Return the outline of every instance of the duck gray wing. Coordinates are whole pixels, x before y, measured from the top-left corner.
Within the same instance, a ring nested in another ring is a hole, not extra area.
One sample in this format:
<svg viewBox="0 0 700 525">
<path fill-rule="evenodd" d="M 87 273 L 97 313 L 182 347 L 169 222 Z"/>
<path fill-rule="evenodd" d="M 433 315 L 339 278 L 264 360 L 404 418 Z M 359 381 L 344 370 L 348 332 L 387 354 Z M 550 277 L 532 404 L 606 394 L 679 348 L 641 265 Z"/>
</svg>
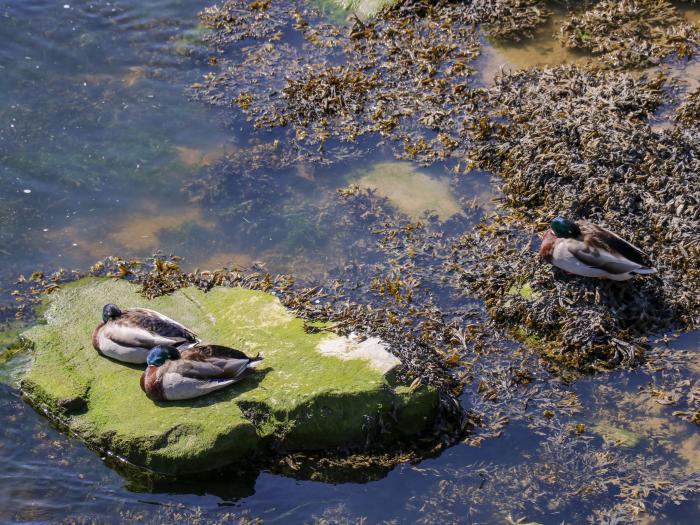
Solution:
<svg viewBox="0 0 700 525">
<path fill-rule="evenodd" d="M 241 378 L 254 370 L 255 363 L 248 359 L 214 358 L 207 359 L 207 362 L 223 369 L 223 377 L 232 378 Z"/>
<path fill-rule="evenodd" d="M 122 314 L 120 319 L 130 323 L 135 324 L 149 331 L 166 337 L 179 338 L 186 342 L 193 343 L 199 340 L 197 336 L 190 330 L 183 325 L 159 312 L 144 308 L 131 308 Z"/>
<path fill-rule="evenodd" d="M 187 341 L 181 337 L 167 337 L 150 331 L 139 326 L 122 322 L 121 318 L 105 324 L 101 329 L 101 335 L 121 346 L 128 347 L 138 347 L 150 349 L 158 345 L 164 345 L 177 346 Z"/>
<path fill-rule="evenodd" d="M 612 260 L 607 260 L 596 255 L 586 248 L 582 249 L 578 249 L 570 250 L 573 256 L 582 263 L 590 267 L 599 269 L 614 275 L 633 272 L 642 268 L 637 264 L 624 259 Z"/>
<path fill-rule="evenodd" d="M 162 365 L 159 374 L 163 398 L 167 400 L 182 400 L 196 398 L 226 387 L 236 382 L 238 380 L 208 376 L 215 371 L 213 365 L 200 362 L 183 363 L 182 358 Z"/>
<path fill-rule="evenodd" d="M 187 359 L 181 358 L 168 363 L 168 372 L 176 373 L 184 377 L 203 380 L 212 379 L 225 378 L 226 371 L 224 366 L 220 366 L 220 364 L 212 362 L 208 360 L 193 360 Z"/>
<path fill-rule="evenodd" d="M 584 242 L 573 239 L 565 239 L 563 242 L 569 252 L 579 262 L 589 267 L 602 270 L 612 275 L 623 274 L 647 269 L 647 267 L 638 263 L 628 259 L 616 251 L 609 251 L 597 245 L 588 244 Z"/>
<path fill-rule="evenodd" d="M 206 344 L 199 343 L 188 348 L 182 353 L 183 357 L 190 359 L 204 359 L 213 358 L 236 359 L 254 361 L 263 359 L 259 355 L 253 358 L 251 358 L 241 351 L 234 348 L 223 346 L 224 345 Z"/>
<path fill-rule="evenodd" d="M 186 375 L 195 374 L 200 378 L 203 373 L 210 377 L 240 378 L 249 368 L 254 368 L 256 363 L 263 358 L 256 358 L 254 361 L 246 357 L 241 359 L 228 357 L 205 357 L 203 352 L 195 347 L 180 352 L 181 359 L 175 362 L 173 366 L 182 366 L 182 373 Z"/>
<path fill-rule="evenodd" d="M 581 221 L 579 224 L 581 231 L 581 236 L 584 243 L 588 246 L 608 255 L 618 261 L 625 260 L 639 268 L 648 268 L 648 258 L 642 250 L 625 240 L 618 235 L 606 229 L 587 221 Z"/>
</svg>

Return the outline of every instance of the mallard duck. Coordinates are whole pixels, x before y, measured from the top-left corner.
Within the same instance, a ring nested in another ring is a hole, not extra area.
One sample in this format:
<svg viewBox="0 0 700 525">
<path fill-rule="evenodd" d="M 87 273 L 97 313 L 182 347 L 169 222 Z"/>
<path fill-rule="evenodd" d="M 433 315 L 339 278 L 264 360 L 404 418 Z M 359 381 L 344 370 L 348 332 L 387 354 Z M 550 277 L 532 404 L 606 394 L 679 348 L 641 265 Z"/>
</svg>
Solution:
<svg viewBox="0 0 700 525">
<path fill-rule="evenodd" d="M 641 250 L 610 231 L 588 221 L 574 222 L 558 216 L 551 222 L 551 227 L 544 236 L 539 254 L 545 260 L 569 273 L 584 276 L 622 281 L 630 279 L 638 274 L 644 275 L 656 273 L 656 269 L 648 264 L 647 257 Z"/>
<path fill-rule="evenodd" d="M 171 400 L 181 400 L 195 398 L 226 387 L 252 374 L 262 359 L 259 355 L 251 359 L 241 351 L 223 346 L 198 344 L 181 351 L 172 346 L 164 345 L 155 346 L 148 354 L 147 361 L 148 366 L 142 375 L 140 381 L 141 387 L 148 397 L 154 401 Z"/>
<path fill-rule="evenodd" d="M 103 321 L 96 328 L 92 337 L 92 343 L 95 349 L 101 354 L 123 362 L 138 364 L 145 363 L 149 350 L 158 345 L 169 345 L 177 347 L 186 344 L 194 344 L 199 340 L 194 333 L 179 323 L 160 313 L 149 309 L 141 308 L 133 308 L 123 311 L 113 304 L 108 304 L 103 307 L 102 317 Z"/>
</svg>

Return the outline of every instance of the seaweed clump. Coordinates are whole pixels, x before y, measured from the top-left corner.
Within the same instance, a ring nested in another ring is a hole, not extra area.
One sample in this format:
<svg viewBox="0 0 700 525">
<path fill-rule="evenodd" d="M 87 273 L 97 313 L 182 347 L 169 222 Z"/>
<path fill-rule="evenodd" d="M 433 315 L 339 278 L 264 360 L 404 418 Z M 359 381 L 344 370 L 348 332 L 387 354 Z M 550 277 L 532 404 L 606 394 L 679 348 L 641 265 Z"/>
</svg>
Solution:
<svg viewBox="0 0 700 525">
<path fill-rule="evenodd" d="M 545 22 L 551 16 L 551 12 L 547 7 L 546 3 L 541 0 L 474 0 L 469 8 L 475 22 L 482 24 L 482 28 L 488 36 L 502 40 L 520 40 L 533 37 L 533 30 Z"/>
<path fill-rule="evenodd" d="M 614 68 L 631 67 L 643 67 L 657 64 L 664 58 L 676 52 L 679 57 L 689 57 L 694 53 L 697 46 L 697 29 L 688 23 L 672 4 L 665 0 L 627 0 L 617 1 L 603 0 L 582 14 L 571 16 L 561 29 L 561 39 L 567 47 L 589 50 L 600 57 L 604 64 Z"/>
<path fill-rule="evenodd" d="M 689 129 L 698 129 L 700 126 L 700 89 L 697 89 L 688 94 L 682 104 L 677 109 L 673 117 L 678 127 Z"/>
<path fill-rule="evenodd" d="M 376 19 L 365 22 L 356 19 L 349 27 L 339 28 L 323 21 L 314 10 L 300 3 L 290 14 L 278 10 L 274 23 L 286 24 L 282 33 L 270 38 L 256 38 L 252 45 L 238 48 L 241 56 L 235 60 L 217 59 L 218 71 L 206 75 L 203 83 L 194 85 L 194 94 L 200 99 L 223 107 L 238 106 L 258 129 L 288 128 L 288 141 L 298 149 L 300 159 L 307 160 L 320 150 L 324 150 L 326 159 L 335 160 L 334 152 L 327 144 L 332 137 L 358 149 L 360 137 L 372 134 L 391 140 L 397 156 L 426 164 L 451 157 L 462 157 L 468 146 L 469 136 L 458 131 L 474 125 L 480 95 L 468 85 L 473 71 L 469 64 L 480 54 L 474 12 L 460 4 L 422 0 L 408 0 L 382 12 Z M 241 12 L 221 34 L 240 31 L 247 20 L 257 21 L 257 13 L 241 1 Z M 228 39 L 214 38 L 221 51 L 229 51 Z M 202 21 L 210 22 L 206 13 Z"/>
<path fill-rule="evenodd" d="M 280 14 L 286 9 L 276 2 L 269 0 L 257 0 L 250 2 L 245 2 L 234 0 L 227 0 L 221 5 L 215 5 L 204 9 L 200 17 L 205 26 L 215 31 L 210 40 L 222 45 L 247 39 L 265 39 L 273 36 L 284 27 L 285 23 Z"/>
<path fill-rule="evenodd" d="M 347 118 L 351 120 L 364 109 L 364 105 L 368 92 L 379 85 L 377 75 L 367 76 L 362 71 L 344 66 L 330 68 L 302 79 L 296 80 L 290 79 L 287 86 L 283 91 L 288 107 L 288 115 L 294 123 L 306 127 L 310 122 L 329 117 Z M 281 125 L 286 124 L 286 119 L 282 120 Z"/>
<path fill-rule="evenodd" d="M 486 300 L 495 319 L 505 322 L 549 355 L 575 368 L 637 362 L 648 334 L 671 329 L 691 329 L 699 325 L 700 253 L 700 136 L 695 129 L 680 127 L 658 132 L 649 127 L 649 119 L 666 98 L 664 79 L 591 71 L 571 66 L 502 75 L 491 92 L 493 140 L 477 149 L 472 160 L 478 166 L 493 171 L 501 177 L 505 208 L 502 217 L 465 236 L 455 247 L 455 262 L 461 285 Z M 611 228 L 652 255 L 660 276 L 626 283 L 604 283 L 565 275 L 538 262 L 534 254 L 535 236 L 557 215 L 589 219 Z M 537 293 L 520 294 L 523 285 Z"/>
</svg>

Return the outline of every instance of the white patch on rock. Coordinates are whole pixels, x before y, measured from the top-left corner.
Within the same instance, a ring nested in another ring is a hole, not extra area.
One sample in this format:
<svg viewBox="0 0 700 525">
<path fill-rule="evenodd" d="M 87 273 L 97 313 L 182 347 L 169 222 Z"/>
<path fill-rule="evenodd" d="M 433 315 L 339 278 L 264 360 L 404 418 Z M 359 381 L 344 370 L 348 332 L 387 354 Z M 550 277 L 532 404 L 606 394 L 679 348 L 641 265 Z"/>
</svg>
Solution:
<svg viewBox="0 0 700 525">
<path fill-rule="evenodd" d="M 336 357 L 345 360 L 356 359 L 360 359 L 369 363 L 372 368 L 384 374 L 386 374 L 396 367 L 401 364 L 400 360 L 388 351 L 388 345 L 380 339 L 376 337 L 371 337 L 361 341 L 359 337 L 352 332 L 349 336 L 343 337 L 335 337 L 323 340 L 317 346 L 317 350 L 323 355 Z"/>
</svg>

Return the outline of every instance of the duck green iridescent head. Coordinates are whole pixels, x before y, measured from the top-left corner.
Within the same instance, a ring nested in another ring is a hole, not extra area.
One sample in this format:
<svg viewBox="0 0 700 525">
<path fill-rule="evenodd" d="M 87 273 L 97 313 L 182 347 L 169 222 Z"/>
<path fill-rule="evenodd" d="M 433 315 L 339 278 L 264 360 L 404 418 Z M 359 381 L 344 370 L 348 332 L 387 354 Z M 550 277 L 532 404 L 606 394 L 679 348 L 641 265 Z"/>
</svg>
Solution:
<svg viewBox="0 0 700 525">
<path fill-rule="evenodd" d="M 147 360 L 146 361 L 149 366 L 152 365 L 158 367 L 164 364 L 169 359 L 175 360 L 180 358 L 180 353 L 176 348 L 168 345 L 158 345 L 150 350 L 147 356 Z"/>
<path fill-rule="evenodd" d="M 121 310 L 114 304 L 107 304 L 103 306 L 102 316 L 103 322 L 107 323 L 106 322 L 111 319 L 115 319 L 121 316 L 122 314 Z"/>
<path fill-rule="evenodd" d="M 567 219 L 563 217 L 559 216 L 554 219 L 551 223 L 551 228 L 552 230 L 558 238 L 571 238 L 578 237 L 581 233 L 579 228 L 574 222 Z"/>
</svg>

